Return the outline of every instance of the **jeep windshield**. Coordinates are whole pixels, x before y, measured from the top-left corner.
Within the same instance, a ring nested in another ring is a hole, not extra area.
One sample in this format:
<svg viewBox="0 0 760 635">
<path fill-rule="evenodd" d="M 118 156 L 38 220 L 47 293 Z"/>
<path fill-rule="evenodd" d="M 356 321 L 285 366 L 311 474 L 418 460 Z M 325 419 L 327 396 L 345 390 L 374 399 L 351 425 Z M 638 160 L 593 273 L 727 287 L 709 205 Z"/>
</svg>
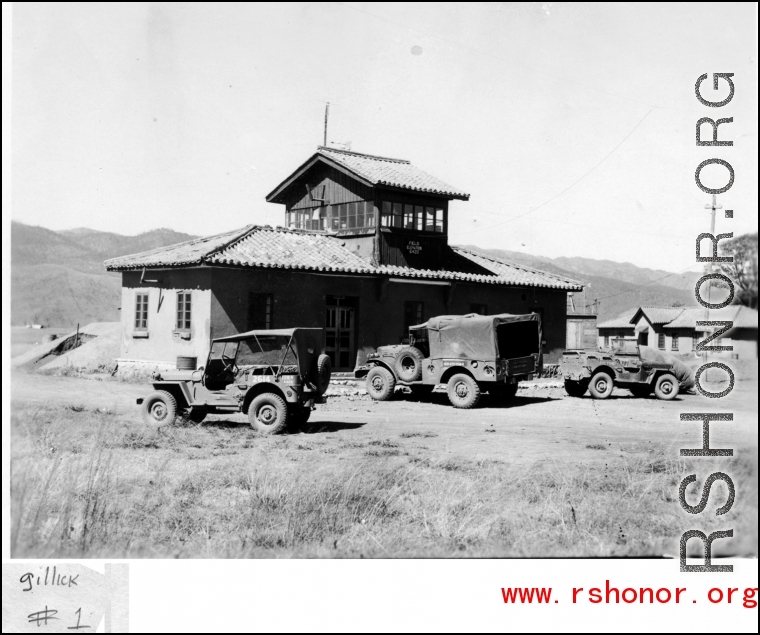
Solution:
<svg viewBox="0 0 760 635">
<path fill-rule="evenodd" d="M 613 338 L 611 344 L 611 350 L 613 354 L 622 355 L 639 355 L 639 348 L 637 340 L 633 339 Z"/>
</svg>

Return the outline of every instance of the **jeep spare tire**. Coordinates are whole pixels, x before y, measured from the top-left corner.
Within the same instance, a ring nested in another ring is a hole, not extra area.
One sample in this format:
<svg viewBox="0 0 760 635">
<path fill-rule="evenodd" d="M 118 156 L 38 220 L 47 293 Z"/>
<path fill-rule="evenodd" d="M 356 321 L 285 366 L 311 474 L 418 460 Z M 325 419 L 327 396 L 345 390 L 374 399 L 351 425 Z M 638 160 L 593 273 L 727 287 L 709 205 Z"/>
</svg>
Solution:
<svg viewBox="0 0 760 635">
<path fill-rule="evenodd" d="M 321 354 L 318 358 L 317 363 L 317 387 L 319 395 L 323 395 L 328 389 L 331 377 L 331 361 L 329 356 L 325 354 Z"/>
<path fill-rule="evenodd" d="M 394 364 L 394 369 L 398 378 L 402 381 L 407 382 L 417 381 L 422 377 L 422 368 L 424 357 L 422 353 L 418 348 L 411 346 L 407 346 L 400 350 L 396 357 Z"/>
</svg>

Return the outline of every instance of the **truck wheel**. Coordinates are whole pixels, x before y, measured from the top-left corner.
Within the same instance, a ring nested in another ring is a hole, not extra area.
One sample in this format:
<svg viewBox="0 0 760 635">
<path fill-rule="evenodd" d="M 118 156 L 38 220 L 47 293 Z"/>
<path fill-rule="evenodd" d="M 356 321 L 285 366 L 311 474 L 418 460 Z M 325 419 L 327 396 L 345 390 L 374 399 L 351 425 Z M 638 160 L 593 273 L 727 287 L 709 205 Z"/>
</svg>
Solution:
<svg viewBox="0 0 760 635">
<path fill-rule="evenodd" d="M 249 407 L 248 413 L 250 423 L 253 429 L 263 434 L 276 434 L 282 432 L 286 428 L 288 421 L 288 411 L 286 403 L 283 398 L 276 394 L 272 393 L 262 393 L 253 399 Z"/>
<path fill-rule="evenodd" d="M 396 382 L 392 373 L 385 368 L 378 366 L 374 366 L 369 372 L 366 379 L 366 389 L 372 399 L 378 401 L 385 401 L 391 398 L 393 394 Z"/>
<path fill-rule="evenodd" d="M 452 405 L 457 408 L 468 409 L 475 407 L 479 402 L 481 394 L 480 389 L 476 381 L 470 376 L 463 373 L 452 375 L 447 385 L 447 394 Z"/>
<path fill-rule="evenodd" d="M 418 381 L 422 375 L 422 368 L 424 357 L 422 353 L 418 348 L 412 346 L 408 346 L 400 350 L 394 362 L 394 369 L 399 379 L 406 382 Z"/>
<path fill-rule="evenodd" d="M 564 385 L 565 390 L 568 396 L 572 397 L 576 397 L 580 398 L 585 394 L 589 387 L 589 383 L 587 381 L 571 380 L 565 380 Z"/>
<path fill-rule="evenodd" d="M 177 406 L 175 398 L 168 391 L 156 391 L 150 395 L 143 401 L 142 408 L 142 414 L 144 422 L 151 427 L 156 427 L 164 425 L 174 425 L 177 414 Z"/>
<path fill-rule="evenodd" d="M 637 398 L 643 398 L 647 397 L 651 394 L 653 389 L 650 385 L 646 384 L 640 384 L 638 385 L 634 385 L 628 388 L 633 396 Z"/>
<path fill-rule="evenodd" d="M 663 374 L 657 379 L 654 391 L 658 399 L 665 400 L 672 400 L 679 394 L 679 383 L 675 376 L 668 374 Z"/>
<path fill-rule="evenodd" d="M 611 394 L 614 387 L 614 382 L 611 375 L 603 371 L 602 371 L 595 374 L 591 379 L 589 386 L 590 391 L 593 397 L 597 399 L 607 399 Z"/>
<path fill-rule="evenodd" d="M 331 361 L 329 356 L 325 354 L 321 354 L 318 358 L 317 363 L 317 381 L 318 379 L 317 387 L 319 395 L 323 395 L 328 389 L 331 378 Z"/>
</svg>

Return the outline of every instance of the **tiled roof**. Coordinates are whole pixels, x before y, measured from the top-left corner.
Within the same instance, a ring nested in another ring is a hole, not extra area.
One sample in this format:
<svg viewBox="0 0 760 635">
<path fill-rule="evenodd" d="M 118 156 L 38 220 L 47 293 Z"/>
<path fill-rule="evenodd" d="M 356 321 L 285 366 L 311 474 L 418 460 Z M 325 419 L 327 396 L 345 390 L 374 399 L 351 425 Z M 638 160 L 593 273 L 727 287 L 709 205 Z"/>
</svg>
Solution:
<svg viewBox="0 0 760 635">
<path fill-rule="evenodd" d="M 341 241 L 323 232 L 267 227 L 255 227 L 242 238 L 224 249 L 209 255 L 206 260 L 210 263 L 271 268 L 297 269 L 319 271 L 351 272 L 355 273 L 374 272 L 372 265 L 343 246 Z"/>
<path fill-rule="evenodd" d="M 277 228 L 266 226 L 248 226 L 240 230 L 133 255 L 110 259 L 105 262 L 106 269 L 111 271 L 135 269 L 146 267 L 170 267 L 197 264 L 245 266 L 332 272 L 360 273 L 422 279 L 455 280 L 515 286 L 552 288 L 560 290 L 582 290 L 582 283 L 494 258 L 482 256 L 458 247 L 450 248 L 452 266 L 444 270 L 426 270 L 395 266 L 374 266 L 345 247 L 342 239 L 323 232 Z"/>
<path fill-rule="evenodd" d="M 598 324 L 596 328 L 633 328 L 631 322 L 638 310 L 636 309 L 629 309 L 616 317 Z"/>
<path fill-rule="evenodd" d="M 271 202 L 296 178 L 310 167 L 315 158 L 323 157 L 337 164 L 373 186 L 397 187 L 408 190 L 430 193 L 465 200 L 469 200 L 469 195 L 422 170 L 414 166 L 407 160 L 387 158 L 332 148 L 319 146 L 316 153 L 268 195 L 267 200 Z"/>
<path fill-rule="evenodd" d="M 697 327 L 696 321 L 732 321 L 734 324 L 734 328 L 758 328 L 758 314 L 757 310 L 738 305 L 734 305 L 719 309 L 714 309 L 709 311 L 709 318 L 707 309 L 703 307 L 684 309 L 679 316 L 669 323 L 664 328 L 705 329 L 703 326 Z"/>
<path fill-rule="evenodd" d="M 106 260 L 104 264 L 107 270 L 116 270 L 147 267 L 178 266 L 200 263 L 205 256 L 216 251 L 237 240 L 250 230 L 252 226 L 248 226 L 241 229 L 212 236 L 199 238 L 169 246 L 135 254 L 118 257 Z"/>
<path fill-rule="evenodd" d="M 452 247 L 453 251 L 483 268 L 487 269 L 497 276 L 510 279 L 514 285 L 523 286 L 548 287 L 573 291 L 580 291 L 583 287 L 583 283 L 572 279 L 545 272 L 507 261 L 503 259 L 491 256 L 486 256 L 461 247 Z"/>
<path fill-rule="evenodd" d="M 680 315 L 684 311 L 684 307 L 640 307 L 631 320 L 631 322 L 638 318 L 639 313 L 644 313 L 651 324 L 666 324 L 672 321 Z"/>
</svg>

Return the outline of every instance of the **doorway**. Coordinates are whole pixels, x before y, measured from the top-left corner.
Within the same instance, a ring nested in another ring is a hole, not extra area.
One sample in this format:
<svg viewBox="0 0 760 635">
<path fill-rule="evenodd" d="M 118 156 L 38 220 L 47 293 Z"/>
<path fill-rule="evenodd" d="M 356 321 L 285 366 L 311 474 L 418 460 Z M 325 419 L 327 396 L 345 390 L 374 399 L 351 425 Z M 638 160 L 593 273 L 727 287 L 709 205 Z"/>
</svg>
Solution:
<svg viewBox="0 0 760 635">
<path fill-rule="evenodd" d="M 325 346 L 325 353 L 330 357 L 333 369 L 340 371 L 353 371 L 355 359 L 355 350 L 354 346 L 355 338 L 356 299 L 342 296 L 327 296 L 326 301 Z"/>
</svg>

